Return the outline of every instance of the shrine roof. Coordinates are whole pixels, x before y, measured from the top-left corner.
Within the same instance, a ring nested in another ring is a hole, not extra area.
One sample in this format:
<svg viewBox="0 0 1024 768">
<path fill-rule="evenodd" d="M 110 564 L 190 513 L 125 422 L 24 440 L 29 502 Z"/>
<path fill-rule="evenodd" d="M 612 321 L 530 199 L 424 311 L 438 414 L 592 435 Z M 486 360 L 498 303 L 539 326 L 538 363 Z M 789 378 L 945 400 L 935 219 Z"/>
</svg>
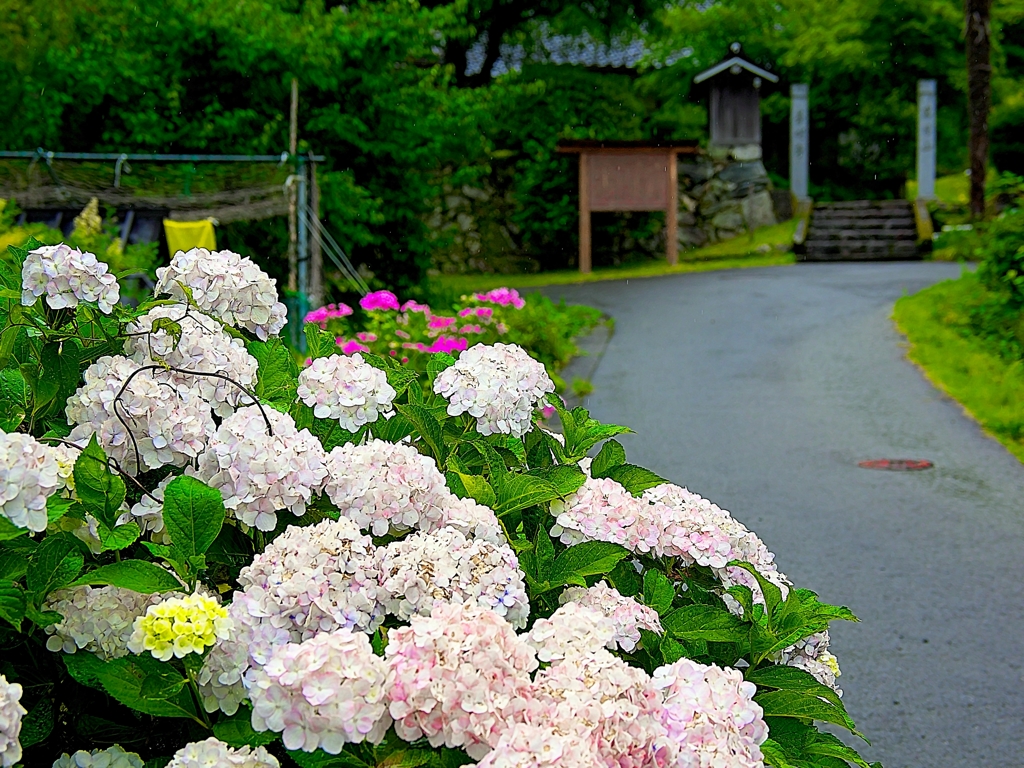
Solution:
<svg viewBox="0 0 1024 768">
<path fill-rule="evenodd" d="M 684 154 L 699 154 L 698 140 L 607 140 L 585 139 L 574 140 L 564 139 L 557 142 L 557 151 L 561 153 L 579 153 L 585 151 L 650 151 L 654 150 L 669 151 Z"/>
<path fill-rule="evenodd" d="M 695 76 L 693 82 L 699 84 L 726 71 L 732 71 L 734 67 L 744 70 L 771 83 L 776 83 L 780 80 L 778 76 L 738 56 L 732 56 Z"/>
</svg>

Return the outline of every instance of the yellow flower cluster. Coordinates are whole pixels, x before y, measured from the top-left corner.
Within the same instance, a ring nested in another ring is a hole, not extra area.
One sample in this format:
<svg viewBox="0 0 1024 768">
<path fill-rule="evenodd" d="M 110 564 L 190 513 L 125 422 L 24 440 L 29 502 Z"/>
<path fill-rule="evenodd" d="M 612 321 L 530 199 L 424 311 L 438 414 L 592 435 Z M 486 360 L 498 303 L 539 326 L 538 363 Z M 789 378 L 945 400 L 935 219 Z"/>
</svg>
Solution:
<svg viewBox="0 0 1024 768">
<path fill-rule="evenodd" d="M 145 615 L 135 619 L 132 636 L 127 647 L 134 653 L 151 652 L 154 657 L 162 661 L 167 661 L 173 656 L 181 658 L 190 653 L 203 653 L 206 647 L 213 645 L 218 638 L 227 640 L 232 624 L 226 608 L 218 604 L 215 599 L 198 594 L 194 594 L 181 598 L 171 598 L 148 608 Z"/>
</svg>

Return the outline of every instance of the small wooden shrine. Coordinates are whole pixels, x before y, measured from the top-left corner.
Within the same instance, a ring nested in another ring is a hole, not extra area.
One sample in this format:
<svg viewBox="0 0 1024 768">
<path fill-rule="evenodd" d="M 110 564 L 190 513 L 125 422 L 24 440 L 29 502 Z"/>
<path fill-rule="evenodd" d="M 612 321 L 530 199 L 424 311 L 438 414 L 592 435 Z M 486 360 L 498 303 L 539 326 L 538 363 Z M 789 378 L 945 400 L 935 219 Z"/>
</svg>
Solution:
<svg viewBox="0 0 1024 768">
<path fill-rule="evenodd" d="M 666 211 L 667 260 L 671 264 L 677 263 L 677 212 L 678 202 L 677 179 L 677 155 L 682 154 L 696 155 L 699 151 L 696 141 L 675 142 L 635 141 L 563 140 L 557 146 L 557 152 L 579 154 L 579 270 L 584 273 L 592 271 L 591 234 L 591 211 Z"/>
<path fill-rule="evenodd" d="M 711 146 L 729 147 L 761 144 L 761 124 L 760 105 L 761 89 L 765 82 L 775 84 L 780 79 L 777 75 L 741 57 L 741 47 L 739 43 L 731 43 L 730 56 L 694 77 L 697 95 L 707 94 Z"/>
</svg>

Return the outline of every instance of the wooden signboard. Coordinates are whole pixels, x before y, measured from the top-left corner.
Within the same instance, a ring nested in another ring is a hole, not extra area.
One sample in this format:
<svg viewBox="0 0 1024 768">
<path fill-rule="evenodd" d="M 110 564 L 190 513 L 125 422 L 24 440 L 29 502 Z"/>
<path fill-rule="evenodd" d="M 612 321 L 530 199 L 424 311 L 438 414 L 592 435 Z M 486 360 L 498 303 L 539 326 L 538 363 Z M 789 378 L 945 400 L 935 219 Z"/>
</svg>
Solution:
<svg viewBox="0 0 1024 768">
<path fill-rule="evenodd" d="M 591 236 L 591 211 L 666 211 L 667 260 L 671 264 L 677 263 L 677 155 L 682 154 L 697 154 L 697 142 L 672 144 L 653 142 L 616 141 L 584 141 L 560 141 L 558 152 L 579 154 L 580 240 L 579 269 L 584 273 L 592 271 Z"/>
</svg>

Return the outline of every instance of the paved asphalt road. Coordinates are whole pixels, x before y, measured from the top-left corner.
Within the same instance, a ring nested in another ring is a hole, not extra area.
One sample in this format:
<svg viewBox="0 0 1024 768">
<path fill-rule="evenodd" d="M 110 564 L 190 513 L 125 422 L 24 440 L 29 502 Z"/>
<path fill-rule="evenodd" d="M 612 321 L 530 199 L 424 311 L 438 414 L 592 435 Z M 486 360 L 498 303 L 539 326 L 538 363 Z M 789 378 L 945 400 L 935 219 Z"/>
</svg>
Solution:
<svg viewBox="0 0 1024 768">
<path fill-rule="evenodd" d="M 740 270 L 550 288 L 547 294 L 598 307 L 615 317 L 616 330 L 594 375 L 595 392 L 585 401 L 597 419 L 631 426 L 637 433 L 624 440 L 630 459 L 716 502 L 761 535 L 793 581 L 855 611 L 863 621 L 832 629 L 848 709 L 872 743 L 862 754 L 891 768 L 1010 768 L 1024 763 L 1024 468 L 909 364 L 889 315 L 897 297 L 959 274 L 959 266 L 946 263 L 843 263 Z M 857 461 L 882 457 L 931 459 L 936 468 L 918 473 L 858 469 Z"/>
</svg>

